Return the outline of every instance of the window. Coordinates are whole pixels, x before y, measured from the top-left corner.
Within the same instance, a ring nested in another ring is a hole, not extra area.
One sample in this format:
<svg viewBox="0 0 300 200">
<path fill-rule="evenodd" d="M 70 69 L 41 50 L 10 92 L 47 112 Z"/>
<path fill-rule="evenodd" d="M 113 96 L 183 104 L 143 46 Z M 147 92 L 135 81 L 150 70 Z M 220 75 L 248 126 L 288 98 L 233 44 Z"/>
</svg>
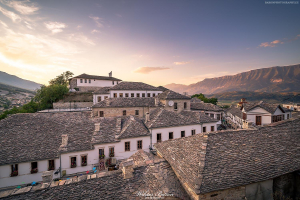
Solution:
<svg viewBox="0 0 300 200">
<path fill-rule="evenodd" d="M 203 127 L 203 133 L 206 132 L 206 127 Z"/>
<path fill-rule="evenodd" d="M 109 96 L 104 96 L 104 99 L 107 99 L 108 97 Z"/>
<path fill-rule="evenodd" d="M 261 125 L 261 116 L 256 116 L 256 125 Z"/>
<path fill-rule="evenodd" d="M 80 83 L 83 83 L 83 79 L 80 79 Z"/>
<path fill-rule="evenodd" d="M 87 79 L 85 79 L 85 83 L 87 83 Z"/>
<path fill-rule="evenodd" d="M 125 142 L 125 151 L 130 151 L 130 142 Z"/>
<path fill-rule="evenodd" d="M 15 165 L 11 165 L 11 177 L 16 176 L 18 176 L 18 164 L 13 164 Z"/>
<path fill-rule="evenodd" d="M 155 97 L 155 93 L 154 92 L 152 96 Z"/>
<path fill-rule="evenodd" d="M 131 97 L 134 97 L 134 93 L 131 93 Z"/>
<path fill-rule="evenodd" d="M 103 159 L 105 157 L 104 150 L 105 149 L 99 149 L 99 159 Z"/>
<path fill-rule="evenodd" d="M 142 97 L 145 97 L 145 93 L 142 93 Z"/>
<path fill-rule="evenodd" d="M 209 115 L 209 113 L 205 113 L 205 115 Z"/>
<path fill-rule="evenodd" d="M 188 103 L 184 102 L 184 109 L 187 109 L 187 104 Z"/>
<path fill-rule="evenodd" d="M 177 108 L 177 103 L 174 103 L 174 110 L 177 110 L 178 106 Z"/>
<path fill-rule="evenodd" d="M 151 94 L 149 93 L 148 92 L 147 97 L 151 97 Z"/>
<path fill-rule="evenodd" d="M 76 157 L 71 157 L 71 168 L 75 168 L 77 166 Z"/>
<path fill-rule="evenodd" d="M 83 156 L 81 156 L 81 166 L 87 166 L 87 156 L 85 155 Z"/>
<path fill-rule="evenodd" d="M 102 100 L 100 95 L 99 97 L 98 95 L 98 102 L 100 102 Z"/>
<path fill-rule="evenodd" d="M 125 97 L 129 97 L 129 93 L 125 93 Z"/>
<path fill-rule="evenodd" d="M 117 93 L 114 93 L 114 98 L 117 98 Z"/>
<path fill-rule="evenodd" d="M 214 114 L 210 114 L 210 117 L 213 118 L 214 118 Z"/>
<path fill-rule="evenodd" d="M 243 113 L 243 120 L 246 120 L 247 118 L 247 114 L 245 113 Z"/>
<path fill-rule="evenodd" d="M 31 173 L 34 174 L 32 173 L 37 173 L 38 171 L 38 166 L 37 162 L 31 162 Z"/>
<path fill-rule="evenodd" d="M 221 120 L 221 115 L 219 114 L 217 114 L 217 120 Z"/>
<path fill-rule="evenodd" d="M 91 79 L 89 79 L 89 83 L 91 83 Z"/>
<path fill-rule="evenodd" d="M 161 133 L 157 133 L 157 143 L 161 142 Z"/>
<path fill-rule="evenodd" d="M 173 132 L 169 132 L 169 139 L 173 139 Z"/>
<path fill-rule="evenodd" d="M 289 114 L 287 114 L 287 119 L 289 119 Z"/>
<path fill-rule="evenodd" d="M 213 133 L 214 129 L 214 126 L 211 126 L 211 130 Z"/>
<path fill-rule="evenodd" d="M 181 137 L 185 137 L 185 131 L 181 131 Z"/>
<path fill-rule="evenodd" d="M 191 135 L 195 135 L 195 130 L 191 130 Z"/>
<path fill-rule="evenodd" d="M 114 147 L 110 147 L 109 150 L 109 157 L 114 157 L 115 156 L 114 153 Z"/>
<path fill-rule="evenodd" d="M 142 149 L 142 140 L 138 140 L 140 141 L 137 141 L 137 149 Z"/>
<path fill-rule="evenodd" d="M 119 93 L 119 97 L 122 98 L 123 97 L 123 93 Z"/>
<path fill-rule="evenodd" d="M 117 83 L 118 85 L 118 80 Z"/>
<path fill-rule="evenodd" d="M 48 167 L 48 171 L 53 170 L 55 169 L 54 160 L 49 160 L 48 163 L 49 163 Z"/>
<path fill-rule="evenodd" d="M 112 81 L 112 85 L 114 85 L 114 81 Z"/>
<path fill-rule="evenodd" d="M 137 92 L 136 97 L 140 97 L 140 93 L 138 93 Z"/>
<path fill-rule="evenodd" d="M 104 111 L 99 111 L 99 115 L 100 117 L 104 117 Z"/>
<path fill-rule="evenodd" d="M 139 115 L 139 110 L 135 110 L 135 115 L 139 116 L 137 115 Z"/>
<path fill-rule="evenodd" d="M 126 110 L 123 110 L 123 116 L 126 116 Z"/>
</svg>

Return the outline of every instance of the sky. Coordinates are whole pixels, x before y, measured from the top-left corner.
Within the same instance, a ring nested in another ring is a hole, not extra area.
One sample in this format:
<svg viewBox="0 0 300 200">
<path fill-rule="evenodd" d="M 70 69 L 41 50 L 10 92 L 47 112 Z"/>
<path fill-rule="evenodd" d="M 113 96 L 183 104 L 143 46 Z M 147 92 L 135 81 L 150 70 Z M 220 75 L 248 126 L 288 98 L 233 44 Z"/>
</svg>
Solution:
<svg viewBox="0 0 300 200">
<path fill-rule="evenodd" d="M 12 0 L 0 0 L 0 70 L 21 78 L 48 85 L 49 80 L 66 71 L 70 71 L 77 75 L 84 73 L 106 77 L 111 70 L 114 77 L 127 81 L 139 81 L 158 86 L 172 83 L 185 84 L 192 84 L 207 78 L 229 75 L 260 68 L 291 65 L 300 63 L 300 1 L 289 1 L 282 3 L 259 0 L 156 0 L 62 0 L 24 0 L 20 1 Z"/>
</svg>

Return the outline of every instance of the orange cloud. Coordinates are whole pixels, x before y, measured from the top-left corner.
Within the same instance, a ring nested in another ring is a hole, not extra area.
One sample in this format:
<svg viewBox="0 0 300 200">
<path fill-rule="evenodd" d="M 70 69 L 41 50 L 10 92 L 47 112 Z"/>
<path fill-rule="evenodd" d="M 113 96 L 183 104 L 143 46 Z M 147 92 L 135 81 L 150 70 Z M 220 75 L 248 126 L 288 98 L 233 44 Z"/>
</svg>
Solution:
<svg viewBox="0 0 300 200">
<path fill-rule="evenodd" d="M 189 63 L 191 62 L 187 62 L 183 61 L 181 62 L 174 62 L 175 65 L 184 65 Z"/>
<path fill-rule="evenodd" d="M 154 71 L 164 70 L 171 69 L 167 67 L 140 67 L 138 68 L 133 72 L 138 73 L 147 74 Z"/>
</svg>

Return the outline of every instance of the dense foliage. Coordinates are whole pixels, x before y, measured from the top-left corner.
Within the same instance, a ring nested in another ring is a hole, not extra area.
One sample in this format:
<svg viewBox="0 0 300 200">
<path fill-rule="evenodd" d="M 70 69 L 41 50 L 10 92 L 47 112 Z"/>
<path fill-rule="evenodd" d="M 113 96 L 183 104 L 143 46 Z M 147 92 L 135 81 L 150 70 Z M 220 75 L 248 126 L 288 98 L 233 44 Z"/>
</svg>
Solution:
<svg viewBox="0 0 300 200">
<path fill-rule="evenodd" d="M 66 93 L 67 95 L 68 91 L 68 79 L 73 76 L 72 72 L 67 71 L 53 79 L 49 81 L 49 85 L 48 86 L 42 85 L 41 88 L 36 91 L 36 95 L 35 96 L 29 103 L 25 104 L 19 108 L 15 107 L 9 110 L 4 111 L 0 116 L 0 120 L 6 118 L 9 114 L 24 113 L 32 113 L 45 109 L 49 109 L 53 108 L 53 102 L 55 102 L 63 98 Z"/>
<path fill-rule="evenodd" d="M 205 103 L 211 103 L 217 105 L 218 99 L 216 98 L 206 98 L 204 94 L 200 93 L 201 94 L 196 94 L 192 95 L 192 98 L 196 97 L 197 98 L 201 100 Z"/>
</svg>

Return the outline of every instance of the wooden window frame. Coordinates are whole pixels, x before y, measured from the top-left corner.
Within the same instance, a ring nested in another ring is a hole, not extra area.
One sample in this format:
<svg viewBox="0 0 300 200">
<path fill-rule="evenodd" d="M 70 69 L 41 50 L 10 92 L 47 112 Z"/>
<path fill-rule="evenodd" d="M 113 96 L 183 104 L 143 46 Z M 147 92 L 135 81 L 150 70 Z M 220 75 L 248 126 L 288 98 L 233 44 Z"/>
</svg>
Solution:
<svg viewBox="0 0 300 200">
<path fill-rule="evenodd" d="M 126 110 L 123 110 L 122 114 L 123 112 L 123 116 L 126 116 L 127 114 Z"/>
<path fill-rule="evenodd" d="M 139 110 L 135 110 L 135 115 L 138 116 L 139 116 Z"/>
<path fill-rule="evenodd" d="M 211 126 L 211 132 L 214 132 L 215 130 L 214 131 L 215 127 L 216 126 Z"/>
<path fill-rule="evenodd" d="M 123 98 L 123 93 L 119 93 L 119 98 Z"/>
<path fill-rule="evenodd" d="M 145 93 L 142 93 L 142 97 L 145 97 Z"/>
<path fill-rule="evenodd" d="M 51 159 L 53 160 L 48 160 L 48 171 L 55 170 L 55 160 Z M 53 166 L 52 163 L 51 162 L 53 162 Z"/>
<path fill-rule="evenodd" d="M 137 149 L 139 150 L 143 148 L 142 141 L 143 140 L 138 140 L 137 143 Z"/>
<path fill-rule="evenodd" d="M 125 149 L 125 151 L 130 151 L 130 141 L 124 143 Z"/>
<path fill-rule="evenodd" d="M 195 133 L 196 130 L 194 129 L 192 130 L 191 131 L 191 135 L 195 135 L 196 131 Z"/>
<path fill-rule="evenodd" d="M 128 98 L 129 97 L 129 93 L 125 93 L 125 97 Z"/>
<path fill-rule="evenodd" d="M 151 97 L 151 93 L 147 93 L 147 97 Z"/>
<path fill-rule="evenodd" d="M 104 117 L 104 111 L 99 111 L 99 117 Z"/>
<path fill-rule="evenodd" d="M 157 133 L 156 135 L 157 143 L 163 142 L 162 141 L 162 134 L 161 133 Z M 159 140 L 159 138 L 160 138 L 160 139 Z"/>
<path fill-rule="evenodd" d="M 109 157 L 114 157 L 115 155 L 114 147 L 109 147 Z"/>
<path fill-rule="evenodd" d="M 131 93 L 131 98 L 134 98 L 135 94 L 133 93 Z"/>
<path fill-rule="evenodd" d="M 81 166 L 87 166 L 87 155 L 81 155 Z M 85 157 L 85 161 L 84 163 L 84 159 Z"/>
<path fill-rule="evenodd" d="M 77 166 L 77 156 L 70 156 L 70 168 L 76 168 Z M 75 163 L 74 161 L 75 159 Z"/>
<path fill-rule="evenodd" d="M 140 97 L 140 93 L 136 93 L 136 97 Z"/>
</svg>

